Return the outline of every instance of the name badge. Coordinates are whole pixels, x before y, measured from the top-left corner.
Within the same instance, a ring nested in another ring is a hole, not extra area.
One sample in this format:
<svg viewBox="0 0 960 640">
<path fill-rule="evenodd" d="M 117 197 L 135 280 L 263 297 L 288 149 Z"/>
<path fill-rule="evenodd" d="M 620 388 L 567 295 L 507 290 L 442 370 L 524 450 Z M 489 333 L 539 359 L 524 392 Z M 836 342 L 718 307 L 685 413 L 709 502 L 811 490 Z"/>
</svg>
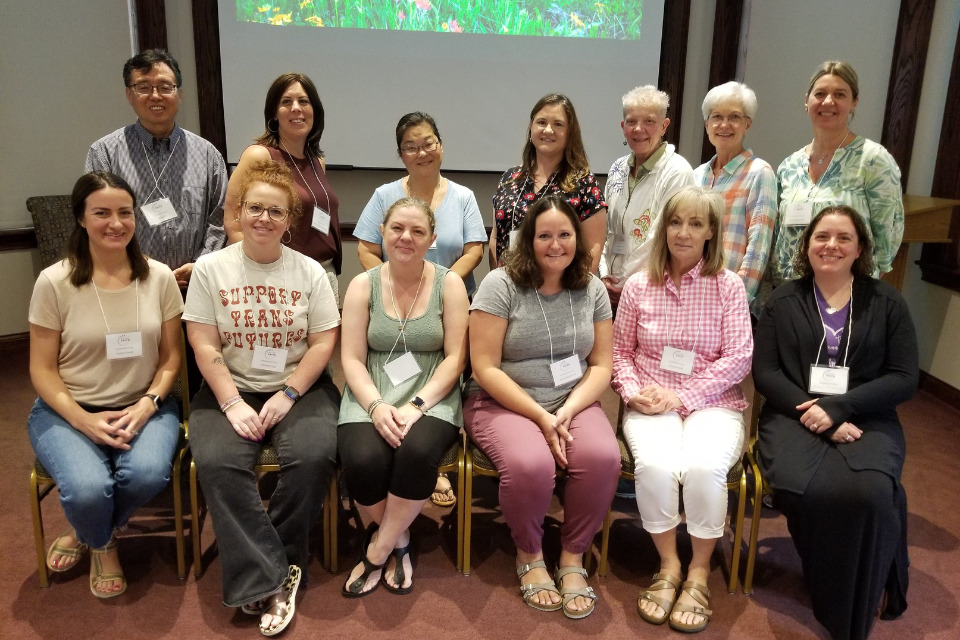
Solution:
<svg viewBox="0 0 960 640">
<path fill-rule="evenodd" d="M 579 357 L 575 354 L 551 364 L 550 367 L 554 382 L 555 388 L 571 382 L 579 380 L 582 376 L 582 372 Z"/>
<path fill-rule="evenodd" d="M 331 215 L 319 207 L 314 207 L 311 227 L 325 235 L 329 235 L 329 232 L 331 220 Z"/>
<path fill-rule="evenodd" d="M 789 226 L 807 226 L 812 219 L 813 203 L 809 202 L 799 202 L 788 204 L 785 212 L 784 225 Z"/>
<path fill-rule="evenodd" d="M 266 347 L 259 345 L 255 345 L 252 363 L 252 368 L 259 370 L 274 372 L 282 372 L 285 366 L 285 362 L 288 354 L 288 350 L 282 348 Z"/>
<path fill-rule="evenodd" d="M 390 379 L 394 386 L 399 385 L 405 381 L 418 374 L 421 370 L 412 353 L 408 352 L 391 362 L 384 365 L 383 369 Z"/>
<path fill-rule="evenodd" d="M 509 250 L 514 250 L 519 240 L 519 229 L 514 229 L 509 232 Z"/>
<path fill-rule="evenodd" d="M 170 220 L 179 217 L 169 198 L 166 197 L 150 203 L 142 205 L 140 209 L 147 220 L 151 227 L 156 226 Z"/>
<path fill-rule="evenodd" d="M 111 360 L 120 359 L 138 358 L 142 356 L 142 334 L 138 331 L 133 332 L 106 334 L 105 338 L 106 342 L 106 350 L 107 358 Z"/>
<path fill-rule="evenodd" d="M 846 393 L 848 389 L 849 373 L 849 367 L 830 367 L 822 365 L 811 365 L 808 392 L 825 395 L 833 395 Z"/>
<path fill-rule="evenodd" d="M 628 234 L 609 234 L 608 241 L 612 253 L 618 255 L 626 255 L 630 253 L 632 244 L 632 236 Z"/>
<path fill-rule="evenodd" d="M 660 363 L 660 369 L 688 375 L 692 373 L 694 363 L 695 355 L 693 351 L 688 351 L 665 346 L 662 355 Z"/>
</svg>

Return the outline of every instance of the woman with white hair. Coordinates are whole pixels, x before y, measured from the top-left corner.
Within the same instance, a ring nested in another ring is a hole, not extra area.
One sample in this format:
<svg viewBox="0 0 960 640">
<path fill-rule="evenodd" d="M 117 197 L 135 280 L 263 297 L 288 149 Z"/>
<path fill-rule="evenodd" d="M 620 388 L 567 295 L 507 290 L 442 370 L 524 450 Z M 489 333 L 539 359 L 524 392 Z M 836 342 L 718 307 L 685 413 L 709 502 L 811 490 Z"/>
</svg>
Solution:
<svg viewBox="0 0 960 640">
<path fill-rule="evenodd" d="M 624 145 L 630 147 L 631 153 L 616 160 L 611 167 L 605 189 L 605 198 L 608 207 L 607 236 L 599 267 L 599 272 L 615 308 L 627 277 L 644 268 L 647 252 L 642 247 L 654 232 L 654 227 L 664 203 L 681 188 L 694 182 L 692 167 L 663 137 L 670 123 L 667 113 L 670 98 L 651 84 L 635 88 L 622 97 L 623 119 L 621 126 L 624 136 Z"/>
<path fill-rule="evenodd" d="M 777 185 L 776 176 L 771 166 L 744 146 L 744 138 L 751 125 L 757 109 L 757 99 L 754 91 L 744 84 L 733 81 L 712 88 L 705 96 L 702 106 L 706 133 L 717 154 L 694 170 L 695 183 L 722 196 L 725 204 L 722 224 L 724 231 L 723 247 L 726 268 L 737 273 L 743 281 L 749 302 L 757 295 L 770 252 L 777 210 Z"/>
</svg>

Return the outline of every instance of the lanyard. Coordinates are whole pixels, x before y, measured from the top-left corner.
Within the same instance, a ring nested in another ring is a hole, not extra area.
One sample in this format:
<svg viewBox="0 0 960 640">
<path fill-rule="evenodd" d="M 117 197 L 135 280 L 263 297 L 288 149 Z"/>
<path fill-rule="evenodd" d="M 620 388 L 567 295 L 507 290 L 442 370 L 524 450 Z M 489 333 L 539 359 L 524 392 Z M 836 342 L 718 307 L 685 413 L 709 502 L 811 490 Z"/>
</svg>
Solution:
<svg viewBox="0 0 960 640">
<path fill-rule="evenodd" d="M 535 291 L 540 308 L 544 318 L 548 333 L 548 338 L 550 342 L 551 364 L 554 362 L 554 353 L 552 341 L 552 333 L 550 330 L 549 323 L 546 316 L 539 293 L 535 288 Z M 572 303 L 572 294 L 567 289 L 570 305 L 571 316 L 573 320 L 573 328 L 574 330 L 572 355 L 576 355 L 576 342 L 577 332 L 576 319 Z"/>
<path fill-rule="evenodd" d="M 847 343 L 843 358 L 843 363 L 845 367 L 848 361 L 848 357 L 851 339 L 853 308 L 853 283 L 851 280 L 850 289 L 850 297 L 847 322 L 847 326 L 844 330 L 846 337 Z M 816 304 L 824 332 L 822 339 L 817 352 L 816 364 L 819 365 L 819 360 L 820 354 L 823 349 L 826 338 L 826 333 L 828 328 L 823 317 L 822 311 L 819 304 Z M 815 302 L 816 300 L 816 284 L 814 283 Z"/>
<path fill-rule="evenodd" d="M 178 139 L 175 141 L 168 157 L 161 168 L 159 176 L 155 173 L 151 164 L 149 158 L 146 148 L 142 140 L 140 140 L 142 149 L 150 171 L 155 183 L 155 187 L 144 199 L 144 201 L 148 201 L 154 192 L 160 192 L 161 197 L 167 197 L 160 188 L 159 182 L 169 163 L 172 158 L 176 148 L 179 144 L 180 138 L 176 138 Z"/>
<path fill-rule="evenodd" d="M 529 180 L 532 184 L 532 186 L 535 190 L 535 184 L 532 180 L 532 176 L 526 176 L 517 191 L 517 196 L 515 200 L 511 216 L 511 225 L 510 230 L 516 229 L 518 225 L 516 217 L 518 206 L 525 193 L 523 190 Z M 548 188 L 553 186 L 558 171 L 554 171 L 547 183 L 539 191 L 535 191 L 533 195 L 538 196 L 538 194 L 547 192 Z M 535 202 L 538 197 L 532 202 Z"/>
<path fill-rule="evenodd" d="M 99 294 L 98 288 L 94 280 L 91 277 L 91 282 L 93 286 L 107 331 L 107 335 L 111 333 Z M 139 296 L 138 291 L 139 279 L 134 280 L 135 285 L 136 299 L 136 316 L 137 320 L 136 329 L 139 333 Z"/>
<path fill-rule="evenodd" d="M 302 173 L 296 163 L 292 155 L 281 142 L 283 149 L 287 154 L 290 160 L 290 162 L 296 170 L 304 186 L 308 191 L 313 199 L 315 208 L 320 206 L 315 194 L 307 183 Z M 313 171 L 318 183 L 323 191 L 326 199 L 327 208 L 330 208 L 330 201 L 329 196 L 319 177 L 316 167 L 313 162 L 313 157 L 307 154 L 307 158 Z"/>
<path fill-rule="evenodd" d="M 398 336 L 386 359 L 388 363 L 393 353 L 402 338 L 404 345 L 404 351 L 407 352 L 404 329 L 409 320 L 419 295 L 423 283 L 425 268 L 425 263 L 424 263 L 416 292 L 412 302 L 405 317 L 400 318 L 400 313 L 394 296 L 394 292 L 392 284 L 392 276 L 386 283 L 390 291 L 391 299 L 394 310 L 400 323 Z"/>
</svg>

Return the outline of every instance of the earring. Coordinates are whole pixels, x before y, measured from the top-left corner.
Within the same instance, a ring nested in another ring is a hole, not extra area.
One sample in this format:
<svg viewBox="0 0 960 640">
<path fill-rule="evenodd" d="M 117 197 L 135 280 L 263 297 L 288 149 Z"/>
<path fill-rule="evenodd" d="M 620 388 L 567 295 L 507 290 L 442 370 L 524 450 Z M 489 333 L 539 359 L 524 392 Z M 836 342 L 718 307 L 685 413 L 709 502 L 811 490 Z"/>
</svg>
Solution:
<svg viewBox="0 0 960 640">
<path fill-rule="evenodd" d="M 267 130 L 271 133 L 275 134 L 279 132 L 279 121 L 275 118 L 273 118 L 267 121 Z M 270 128 L 272 123 L 276 128 Z"/>
<path fill-rule="evenodd" d="M 628 146 L 628 144 L 626 140 L 623 140 L 622 145 L 624 146 Z"/>
<path fill-rule="evenodd" d="M 289 227 L 286 230 L 285 235 L 288 237 L 285 241 L 282 237 L 281 242 L 284 244 L 289 244 L 292 239 L 292 233 Z"/>
</svg>

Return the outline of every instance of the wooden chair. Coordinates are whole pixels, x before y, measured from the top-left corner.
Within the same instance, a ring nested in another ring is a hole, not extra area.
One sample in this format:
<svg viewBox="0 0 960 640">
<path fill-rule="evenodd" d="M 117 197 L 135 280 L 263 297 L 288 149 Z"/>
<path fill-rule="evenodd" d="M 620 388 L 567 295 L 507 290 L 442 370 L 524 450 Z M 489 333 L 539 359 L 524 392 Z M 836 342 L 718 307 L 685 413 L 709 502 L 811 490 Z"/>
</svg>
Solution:
<svg viewBox="0 0 960 640">
<path fill-rule="evenodd" d="M 750 426 L 748 450 L 745 454 L 753 476 L 753 489 L 752 493 L 753 509 L 750 535 L 747 553 L 747 561 L 743 587 L 744 593 L 751 594 L 758 544 L 759 527 L 763 505 L 763 496 L 773 494 L 772 490 L 763 478 L 756 457 L 756 445 L 760 413 L 765 402 L 765 397 L 757 391 L 754 396 L 754 411 Z"/>
<path fill-rule="evenodd" d="M 729 593 L 735 593 L 737 588 L 741 548 L 740 540 L 745 518 L 745 508 L 747 496 L 747 481 L 742 457 L 729 470 L 726 481 L 727 490 L 735 492 L 738 496 L 736 512 L 731 521 L 734 537 L 731 562 L 729 573 L 728 589 Z M 634 480 L 635 463 L 632 454 L 623 437 L 622 424 L 624 409 L 622 400 L 617 425 L 617 440 L 619 445 L 621 457 L 621 478 L 630 481 Z M 612 514 L 611 508 L 604 521 L 602 533 L 599 575 L 605 578 L 608 568 L 608 558 L 609 536 Z"/>
<path fill-rule="evenodd" d="M 187 442 L 189 407 L 189 398 L 187 392 L 187 374 L 184 339 L 181 333 L 181 374 L 170 393 L 179 401 L 181 408 L 181 438 L 174 456 L 172 475 L 178 575 L 180 579 L 184 579 L 186 575 L 185 548 L 183 522 L 184 516 L 181 491 L 181 468 L 187 448 Z M 29 498 L 31 509 L 40 584 L 43 589 L 49 586 L 49 577 L 46 562 L 46 549 L 41 508 L 39 503 L 56 487 L 56 481 L 36 458 L 30 475 Z"/>
</svg>

